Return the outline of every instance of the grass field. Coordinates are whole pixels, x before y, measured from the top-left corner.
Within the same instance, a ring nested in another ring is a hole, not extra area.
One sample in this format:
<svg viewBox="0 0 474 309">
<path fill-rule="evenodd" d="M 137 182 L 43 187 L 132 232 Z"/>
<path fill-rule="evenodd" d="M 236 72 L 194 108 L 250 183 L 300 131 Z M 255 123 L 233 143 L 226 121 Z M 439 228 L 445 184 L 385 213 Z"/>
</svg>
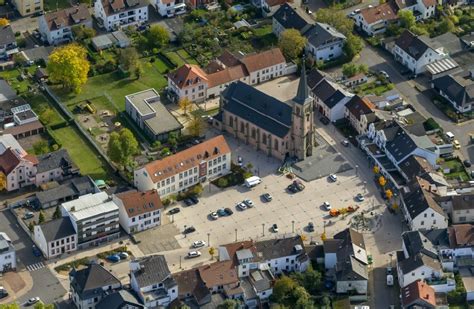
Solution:
<svg viewBox="0 0 474 309">
<path fill-rule="evenodd" d="M 109 179 L 110 177 L 107 173 L 108 169 L 105 165 L 106 163 L 101 160 L 95 150 L 91 147 L 86 142 L 72 126 L 59 129 L 53 131 L 53 132 L 58 141 L 62 143 L 64 149 L 66 148 L 72 159 L 80 169 L 82 174 L 91 176 L 94 179 Z"/>
<path fill-rule="evenodd" d="M 177 50 L 176 53 L 183 58 L 187 62 L 185 63 L 194 64 L 198 64 L 195 59 L 190 56 L 184 49 L 179 49 L 181 50 Z"/>
<path fill-rule="evenodd" d="M 42 94 L 35 94 L 37 95 L 30 96 L 25 99 L 30 105 L 33 110 L 39 117 L 41 121 L 44 125 L 54 125 L 64 121 L 64 118 L 60 115 L 58 111 L 53 108 Z M 46 118 L 44 113 L 48 109 L 52 111 Z"/>
<path fill-rule="evenodd" d="M 61 9 L 71 7 L 70 1 L 68 0 L 45 0 L 44 3 L 44 11 L 52 11 L 57 9 L 55 8 Z"/>
<path fill-rule="evenodd" d="M 470 180 L 469 176 L 465 170 L 463 164 L 457 159 L 452 159 L 454 160 L 445 161 L 443 165 L 441 166 L 445 167 L 445 166 L 450 168 L 451 172 L 449 174 L 445 174 L 446 178 L 449 179 L 462 179 L 462 181 L 468 181 Z"/>
<path fill-rule="evenodd" d="M 173 52 L 168 52 L 164 54 L 178 67 L 180 67 L 186 63 L 183 60 L 177 53 Z"/>
<path fill-rule="evenodd" d="M 18 79 L 20 78 L 21 72 L 17 69 L 11 69 L 13 70 L 1 71 L 0 72 L 0 77 L 1 79 L 5 79 L 12 88 L 14 90 L 21 94 L 27 92 L 28 90 L 28 86 L 31 84 L 27 77 L 23 80 Z M 27 69 L 32 75 L 34 72 L 34 68 L 36 67 L 31 67 Z"/>
</svg>

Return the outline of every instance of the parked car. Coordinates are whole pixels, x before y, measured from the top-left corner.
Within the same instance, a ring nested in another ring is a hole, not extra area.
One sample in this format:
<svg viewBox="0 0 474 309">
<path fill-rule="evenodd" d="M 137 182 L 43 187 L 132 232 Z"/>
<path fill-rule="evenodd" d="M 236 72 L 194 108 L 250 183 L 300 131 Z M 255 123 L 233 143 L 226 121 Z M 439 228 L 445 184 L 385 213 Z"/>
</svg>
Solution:
<svg viewBox="0 0 474 309">
<path fill-rule="evenodd" d="M 111 262 L 115 262 L 113 263 L 120 261 L 120 256 L 118 254 L 115 254 L 107 256 L 107 258 L 106 259 Z"/>
<path fill-rule="evenodd" d="M 229 216 L 233 214 L 233 213 L 232 209 L 228 208 L 225 208 L 225 212 L 227 216 Z"/>
<path fill-rule="evenodd" d="M 240 156 L 238 156 L 238 165 L 242 167 L 243 165 L 243 158 Z"/>
<path fill-rule="evenodd" d="M 249 199 L 245 199 L 244 201 L 243 199 L 243 203 L 249 208 L 253 208 L 254 206 L 254 205 L 253 201 Z"/>
<path fill-rule="evenodd" d="M 128 258 L 129 256 L 130 255 L 126 252 L 120 252 L 119 254 L 118 252 L 118 257 L 119 255 L 120 259 L 124 260 Z"/>
<path fill-rule="evenodd" d="M 274 233 L 278 233 L 279 230 L 277 224 L 273 224 L 272 226 L 272 230 Z"/>
<path fill-rule="evenodd" d="M 172 209 L 167 213 L 171 215 L 176 214 L 180 212 L 180 208 L 177 207 Z"/>
<path fill-rule="evenodd" d="M 387 72 L 386 72 L 382 70 L 378 72 L 380 73 L 379 74 L 386 79 L 388 80 L 386 81 L 390 81 L 390 77 Z"/>
<path fill-rule="evenodd" d="M 198 240 L 198 241 L 193 242 L 193 248 L 197 248 L 204 247 L 206 244 L 206 242 L 202 240 Z"/>
<path fill-rule="evenodd" d="M 323 204 L 324 208 L 328 211 L 330 211 L 332 208 L 329 202 L 325 201 Z"/>
<path fill-rule="evenodd" d="M 453 143 L 453 147 L 456 149 L 460 149 L 461 147 L 461 146 L 458 140 L 454 140 Z"/>
<path fill-rule="evenodd" d="M 32 245 L 32 249 L 34 256 L 38 257 L 42 256 L 42 254 L 39 248 L 37 247 L 35 246 L 37 245 Z"/>
<path fill-rule="evenodd" d="M 2 299 L 8 296 L 9 294 L 7 290 L 2 286 L 0 286 L 0 299 Z"/>
<path fill-rule="evenodd" d="M 195 258 L 201 256 L 201 252 L 199 251 L 190 251 L 192 252 L 188 252 L 188 258 Z"/>
<path fill-rule="evenodd" d="M 184 230 L 185 235 L 186 234 L 187 234 L 195 232 L 197 230 L 192 226 L 190 226 L 188 227 Z"/>
<path fill-rule="evenodd" d="M 237 204 L 237 208 L 238 208 L 242 210 L 246 210 L 247 209 L 247 205 L 244 203 L 242 202 Z"/>
<path fill-rule="evenodd" d="M 471 167 L 472 164 L 471 164 L 470 160 L 467 160 L 467 159 L 463 161 L 464 166 L 467 167 Z"/>
<path fill-rule="evenodd" d="M 314 226 L 313 222 L 309 222 L 307 228 L 308 232 L 314 232 Z"/>
<path fill-rule="evenodd" d="M 344 140 L 341 142 L 343 146 L 348 147 L 350 146 L 350 144 L 348 140 Z"/>
<path fill-rule="evenodd" d="M 40 301 L 40 298 L 38 297 L 33 297 L 29 299 L 28 299 L 26 303 L 26 305 L 30 306 L 34 304 L 35 304 Z"/>
<path fill-rule="evenodd" d="M 392 267 L 387 267 L 386 270 L 386 275 L 392 275 L 393 269 L 392 271 Z"/>
<path fill-rule="evenodd" d="M 292 193 L 296 193 L 299 192 L 298 188 L 293 184 L 291 184 L 287 186 L 287 190 Z"/>
<path fill-rule="evenodd" d="M 220 216 L 226 216 L 227 214 L 226 210 L 223 208 L 221 208 L 217 210 L 217 214 Z"/>
<path fill-rule="evenodd" d="M 335 174 L 331 174 L 330 173 L 329 178 L 331 181 L 336 182 L 337 180 L 337 176 Z"/>
<path fill-rule="evenodd" d="M 219 216 L 217 212 L 211 212 L 209 215 L 211 219 L 216 220 L 220 217 Z"/>
<path fill-rule="evenodd" d="M 303 191 L 305 189 L 305 185 L 299 180 L 295 180 L 294 179 L 293 184 L 296 188 L 299 191 Z"/>
<path fill-rule="evenodd" d="M 324 125 L 328 125 L 330 122 L 330 120 L 326 117 L 324 116 L 320 118 L 320 120 Z"/>
<path fill-rule="evenodd" d="M 265 193 L 261 195 L 262 199 L 267 202 L 268 202 L 272 201 L 272 197 L 269 193 Z"/>
<path fill-rule="evenodd" d="M 29 211 L 25 213 L 24 212 L 23 219 L 24 220 L 30 219 L 34 217 L 34 213 L 33 212 L 29 212 Z"/>
<path fill-rule="evenodd" d="M 193 202 L 190 198 L 186 198 L 185 200 L 184 198 L 184 202 L 186 206 L 190 206 L 195 204 Z"/>
<path fill-rule="evenodd" d="M 356 200 L 360 202 L 364 201 L 365 200 L 364 196 L 360 193 L 359 192 L 356 196 Z"/>
<path fill-rule="evenodd" d="M 197 196 L 196 195 L 192 195 L 188 198 L 195 204 L 198 204 L 199 202 L 199 200 Z"/>
</svg>

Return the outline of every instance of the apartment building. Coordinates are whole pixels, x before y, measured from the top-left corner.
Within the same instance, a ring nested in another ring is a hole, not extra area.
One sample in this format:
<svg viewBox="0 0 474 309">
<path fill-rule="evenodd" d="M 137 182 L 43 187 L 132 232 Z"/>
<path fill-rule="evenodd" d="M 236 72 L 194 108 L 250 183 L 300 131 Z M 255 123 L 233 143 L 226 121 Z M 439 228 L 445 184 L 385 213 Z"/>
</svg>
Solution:
<svg viewBox="0 0 474 309">
<path fill-rule="evenodd" d="M 398 18 L 397 14 L 397 10 L 395 6 L 392 2 L 388 2 L 372 7 L 372 6 L 362 9 L 359 13 L 354 16 L 355 23 L 358 27 L 369 35 L 372 36 L 379 34 L 384 33 L 389 25 L 397 22 Z"/>
<path fill-rule="evenodd" d="M 43 9 L 43 0 L 12 0 L 11 3 L 19 13 L 22 16 L 27 16 L 36 13 L 41 12 Z"/>
<path fill-rule="evenodd" d="M 3 273 L 10 270 L 16 270 L 16 252 L 10 238 L 4 232 L 0 232 L 0 273 Z"/>
<path fill-rule="evenodd" d="M 155 189 L 162 198 L 170 194 L 184 191 L 190 187 L 228 173 L 230 172 L 231 166 L 231 153 L 230 148 L 222 135 L 220 135 L 165 158 L 151 162 L 142 167 L 135 170 L 134 175 L 134 183 L 138 190 L 142 192 Z"/>
<path fill-rule="evenodd" d="M 63 217 L 58 219 L 47 222 L 43 224 L 34 226 L 34 240 L 36 244 L 46 258 L 53 258 L 57 256 L 77 250 L 77 234 L 73 226 L 69 217 Z"/>
<path fill-rule="evenodd" d="M 119 208 L 111 198 L 104 192 L 84 195 L 75 200 L 64 203 L 61 206 L 62 217 L 69 217 L 74 228 L 77 234 L 77 247 L 81 249 L 100 244 L 118 238 L 120 233 L 119 222 Z"/>
<path fill-rule="evenodd" d="M 96 0 L 94 4 L 94 14 L 97 19 L 99 25 L 109 31 L 114 31 L 124 27 L 146 23 L 148 20 L 148 2 L 144 0 Z"/>
</svg>

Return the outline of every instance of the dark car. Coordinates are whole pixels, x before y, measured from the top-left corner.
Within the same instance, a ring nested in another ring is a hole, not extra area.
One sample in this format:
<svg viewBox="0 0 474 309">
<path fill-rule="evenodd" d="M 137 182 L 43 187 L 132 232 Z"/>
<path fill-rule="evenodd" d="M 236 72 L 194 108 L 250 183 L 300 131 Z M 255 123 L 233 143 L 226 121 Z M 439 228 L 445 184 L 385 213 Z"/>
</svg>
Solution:
<svg viewBox="0 0 474 309">
<path fill-rule="evenodd" d="M 187 234 L 195 232 L 197 230 L 192 226 L 188 227 L 184 230 L 185 235 L 186 234 Z"/>
<path fill-rule="evenodd" d="M 470 161 L 466 159 L 466 160 L 463 161 L 464 166 L 467 167 L 471 167 L 471 165 L 472 165 Z"/>
<path fill-rule="evenodd" d="M 326 116 L 325 118 L 324 116 L 320 118 L 320 120 L 324 125 L 328 125 L 330 122 L 330 121 Z"/>
<path fill-rule="evenodd" d="M 184 202 L 186 206 L 190 206 L 195 204 L 194 203 L 191 198 L 188 198 L 184 199 Z"/>
<path fill-rule="evenodd" d="M 198 204 L 199 202 L 199 200 L 197 196 L 193 195 L 188 198 L 195 204 Z"/>
<path fill-rule="evenodd" d="M 233 213 L 232 209 L 228 208 L 226 208 L 224 209 L 227 215 L 229 216 L 233 214 Z"/>
<path fill-rule="evenodd" d="M 176 208 L 178 207 L 172 209 L 167 213 L 171 215 L 176 214 L 180 212 L 180 208 Z"/>
<path fill-rule="evenodd" d="M 227 212 L 224 208 L 221 208 L 217 210 L 217 214 L 220 216 L 226 216 L 228 215 Z"/>
<path fill-rule="evenodd" d="M 300 181 L 299 180 L 295 180 L 294 179 L 293 184 L 296 188 L 299 191 L 303 191 L 305 189 L 305 185 Z"/>
<path fill-rule="evenodd" d="M 289 186 L 288 184 L 287 190 L 292 193 L 296 193 L 300 191 L 298 189 L 294 184 L 290 184 Z"/>
<path fill-rule="evenodd" d="M 261 194 L 263 195 L 261 196 L 264 201 L 268 202 L 272 201 L 272 196 L 268 193 L 263 193 L 265 194 Z"/>
<path fill-rule="evenodd" d="M 33 244 L 32 249 L 34 256 L 39 257 L 42 255 L 41 250 L 40 252 L 39 248 L 37 248 L 35 244 L 34 246 Z"/>
<path fill-rule="evenodd" d="M 314 224 L 311 222 L 309 222 L 307 228 L 308 232 L 314 232 Z"/>
</svg>

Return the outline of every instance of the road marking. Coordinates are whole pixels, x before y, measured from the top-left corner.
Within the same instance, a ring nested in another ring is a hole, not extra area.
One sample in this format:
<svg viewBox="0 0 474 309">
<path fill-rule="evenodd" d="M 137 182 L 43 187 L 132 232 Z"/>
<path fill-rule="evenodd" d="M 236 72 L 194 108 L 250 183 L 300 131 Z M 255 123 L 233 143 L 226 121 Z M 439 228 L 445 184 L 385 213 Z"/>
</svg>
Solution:
<svg viewBox="0 0 474 309">
<path fill-rule="evenodd" d="M 40 262 L 38 263 L 37 263 L 29 265 L 26 267 L 29 272 L 30 270 L 30 272 L 38 270 L 46 266 L 42 263 L 44 262 Z"/>
</svg>

